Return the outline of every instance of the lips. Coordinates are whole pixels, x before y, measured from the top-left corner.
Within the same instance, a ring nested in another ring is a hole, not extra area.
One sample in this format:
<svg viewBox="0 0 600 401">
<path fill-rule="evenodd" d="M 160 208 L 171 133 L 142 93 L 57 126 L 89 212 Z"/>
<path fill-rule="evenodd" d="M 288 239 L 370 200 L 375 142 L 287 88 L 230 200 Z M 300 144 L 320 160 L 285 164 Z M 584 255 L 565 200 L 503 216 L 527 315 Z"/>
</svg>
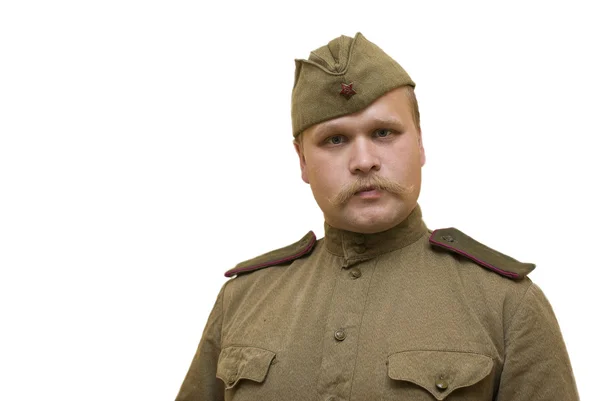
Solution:
<svg viewBox="0 0 600 401">
<path fill-rule="evenodd" d="M 376 187 L 366 187 L 355 193 L 355 196 L 359 198 L 360 199 L 367 200 L 371 200 L 371 201 L 379 199 L 383 194 L 383 192 Z"/>
<path fill-rule="evenodd" d="M 368 187 L 361 188 L 358 192 L 357 190 L 356 194 L 367 192 L 368 192 L 376 190 L 376 188 L 372 186 Z"/>
</svg>

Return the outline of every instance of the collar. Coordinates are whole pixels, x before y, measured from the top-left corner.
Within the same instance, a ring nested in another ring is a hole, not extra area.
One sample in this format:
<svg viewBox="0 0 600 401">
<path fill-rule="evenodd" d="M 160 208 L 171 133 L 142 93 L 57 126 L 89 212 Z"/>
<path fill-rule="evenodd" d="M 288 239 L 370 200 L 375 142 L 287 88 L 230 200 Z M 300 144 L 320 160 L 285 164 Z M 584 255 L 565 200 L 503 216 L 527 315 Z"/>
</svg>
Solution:
<svg viewBox="0 0 600 401">
<path fill-rule="evenodd" d="M 325 223 L 325 231 L 324 242 L 327 250 L 336 255 L 341 256 L 345 259 L 346 264 L 367 260 L 388 252 L 405 247 L 413 243 L 427 232 L 427 227 L 423 221 L 420 206 L 417 204 L 406 219 L 397 225 L 388 230 L 382 232 L 370 234 L 365 234 L 348 231 L 335 228 Z"/>
</svg>

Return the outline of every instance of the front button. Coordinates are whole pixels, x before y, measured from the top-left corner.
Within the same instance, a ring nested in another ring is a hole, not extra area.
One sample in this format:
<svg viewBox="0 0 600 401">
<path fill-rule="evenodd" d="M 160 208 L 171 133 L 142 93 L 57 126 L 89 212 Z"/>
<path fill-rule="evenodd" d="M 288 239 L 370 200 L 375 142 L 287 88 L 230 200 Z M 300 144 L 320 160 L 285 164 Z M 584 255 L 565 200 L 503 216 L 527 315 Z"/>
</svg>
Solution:
<svg viewBox="0 0 600 401">
<path fill-rule="evenodd" d="M 360 236 L 355 238 L 355 244 L 360 245 L 364 244 L 365 240 L 364 236 Z"/>
<path fill-rule="evenodd" d="M 363 245 L 359 245 L 355 247 L 355 251 L 360 254 L 364 253 L 366 249 L 367 248 Z"/>
<path fill-rule="evenodd" d="M 346 337 L 346 334 L 344 330 L 340 329 L 341 330 L 337 330 L 334 334 L 335 339 L 339 341 L 343 341 Z"/>
<path fill-rule="evenodd" d="M 350 272 L 350 276 L 354 279 L 360 278 L 362 275 L 361 270 L 357 268 L 352 268 Z"/>
</svg>

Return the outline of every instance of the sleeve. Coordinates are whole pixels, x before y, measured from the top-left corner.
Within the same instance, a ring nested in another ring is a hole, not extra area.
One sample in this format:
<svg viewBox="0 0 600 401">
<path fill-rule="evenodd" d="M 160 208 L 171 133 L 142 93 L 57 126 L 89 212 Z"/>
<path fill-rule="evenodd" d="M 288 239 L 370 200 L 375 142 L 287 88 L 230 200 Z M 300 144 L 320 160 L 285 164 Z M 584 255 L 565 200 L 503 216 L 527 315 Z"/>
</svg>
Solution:
<svg viewBox="0 0 600 401">
<path fill-rule="evenodd" d="M 552 400 L 571 401 L 579 400 L 577 389 L 565 344 L 562 337 L 558 323 L 550 304 L 538 286 L 531 284 L 506 329 L 505 340 L 505 357 L 496 401 L 548 401 Z"/>
<path fill-rule="evenodd" d="M 224 285 L 218 296 L 214 306 L 210 314 L 198 347 L 190 367 L 177 396 L 175 401 L 223 401 L 224 397 L 224 383 L 216 377 L 217 365 L 219 356 L 221 349 L 221 331 L 223 315 L 223 295 L 225 286 Z"/>
</svg>

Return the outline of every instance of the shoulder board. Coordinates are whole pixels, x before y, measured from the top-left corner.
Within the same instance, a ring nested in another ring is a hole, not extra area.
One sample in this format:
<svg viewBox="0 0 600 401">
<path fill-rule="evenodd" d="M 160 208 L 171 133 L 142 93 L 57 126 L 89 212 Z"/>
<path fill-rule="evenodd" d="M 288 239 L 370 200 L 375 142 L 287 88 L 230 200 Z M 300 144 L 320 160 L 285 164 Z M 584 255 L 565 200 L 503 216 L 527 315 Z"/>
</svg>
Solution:
<svg viewBox="0 0 600 401">
<path fill-rule="evenodd" d="M 316 242 L 316 235 L 310 230 L 304 237 L 297 242 L 279 249 L 274 250 L 254 258 L 238 264 L 232 269 L 225 273 L 225 277 L 231 277 L 242 273 L 246 273 L 272 266 L 278 265 L 295 260 L 309 253 L 313 248 Z"/>
<path fill-rule="evenodd" d="M 534 269 L 536 265 L 529 263 L 522 263 L 512 258 L 486 246 L 478 242 L 455 228 L 446 228 L 433 231 L 429 239 L 430 244 L 461 255 L 473 261 L 479 265 L 503 276 L 513 279 L 518 280 L 522 279 Z"/>
</svg>

